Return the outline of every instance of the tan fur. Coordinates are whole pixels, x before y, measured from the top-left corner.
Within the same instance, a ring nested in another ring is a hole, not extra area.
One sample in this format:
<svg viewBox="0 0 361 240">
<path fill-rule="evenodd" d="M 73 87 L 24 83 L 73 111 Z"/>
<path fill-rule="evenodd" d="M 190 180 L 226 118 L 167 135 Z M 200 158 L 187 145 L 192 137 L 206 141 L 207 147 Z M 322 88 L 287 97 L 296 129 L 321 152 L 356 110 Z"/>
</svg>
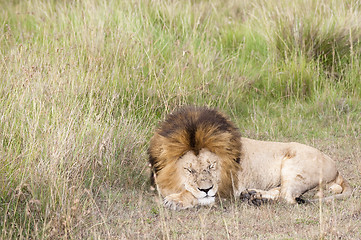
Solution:
<svg viewBox="0 0 361 240">
<path fill-rule="evenodd" d="M 210 204 L 214 202 L 215 194 L 224 197 L 239 196 L 249 189 L 256 193 L 253 198 L 272 200 L 282 199 L 290 203 L 295 203 L 297 198 L 307 191 L 317 186 L 329 185 L 331 191 L 335 192 L 334 198 L 343 198 L 351 194 L 352 189 L 345 179 L 338 172 L 333 160 L 315 148 L 297 143 L 264 142 L 241 137 L 238 131 L 229 120 L 229 119 L 217 111 L 211 109 L 194 107 L 185 107 L 169 115 L 156 131 L 150 142 L 149 152 L 152 169 L 152 175 L 151 179 L 156 184 L 161 195 L 165 197 L 164 205 L 172 209 L 181 209 L 191 207 L 198 204 Z"/>
<path fill-rule="evenodd" d="M 326 155 L 313 147 L 294 142 L 288 143 L 259 141 L 241 137 L 243 157 L 241 161 L 242 169 L 239 173 L 239 187 L 237 195 L 248 189 L 259 193 L 256 198 L 275 200 L 282 199 L 289 203 L 296 203 L 296 198 L 298 198 L 305 192 L 319 186 L 330 186 L 329 189 L 336 195 L 325 198 L 322 200 L 339 199 L 344 198 L 351 195 L 352 189 L 345 179 L 338 172 L 334 161 Z M 318 193 L 315 197 L 323 197 Z"/>
</svg>

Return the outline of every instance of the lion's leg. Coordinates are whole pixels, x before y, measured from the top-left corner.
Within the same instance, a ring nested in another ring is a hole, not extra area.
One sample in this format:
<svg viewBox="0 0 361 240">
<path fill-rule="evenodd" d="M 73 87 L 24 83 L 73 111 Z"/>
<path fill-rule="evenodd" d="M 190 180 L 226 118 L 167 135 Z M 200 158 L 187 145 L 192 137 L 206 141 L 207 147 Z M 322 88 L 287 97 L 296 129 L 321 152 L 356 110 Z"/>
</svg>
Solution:
<svg viewBox="0 0 361 240">
<path fill-rule="evenodd" d="M 305 201 L 300 198 L 303 193 L 313 188 L 314 187 L 310 187 L 310 184 L 302 182 L 303 181 L 298 181 L 297 176 L 295 177 L 282 178 L 280 194 L 280 199 L 284 200 L 288 203 L 292 204 L 299 203 L 304 203 Z"/>
<path fill-rule="evenodd" d="M 241 200 L 246 201 L 251 204 L 257 205 L 257 206 L 267 202 L 272 202 L 278 200 L 278 199 L 280 195 L 280 187 L 276 187 L 267 191 L 263 190 L 255 189 L 248 189 L 241 192 L 240 196 Z"/>
<path fill-rule="evenodd" d="M 281 182 L 280 199 L 284 200 L 288 203 L 292 204 L 299 203 L 304 203 L 305 201 L 300 198 L 302 194 L 309 190 L 314 188 L 319 184 L 318 180 L 313 179 L 303 173 L 302 169 L 295 168 L 294 165 L 296 164 L 286 164 L 291 163 L 293 159 L 289 159 L 288 162 L 285 162 L 281 170 Z"/>
<path fill-rule="evenodd" d="M 165 206 L 173 210 L 177 210 L 184 209 L 192 207 L 198 203 L 198 201 L 189 191 L 185 190 L 180 193 L 171 194 L 165 197 L 163 202 L 164 206 Z"/>
<path fill-rule="evenodd" d="M 285 200 L 288 203 L 293 204 L 297 203 L 296 198 L 297 198 L 302 194 L 296 194 L 288 189 L 289 188 L 283 188 L 281 192 L 281 199 Z"/>
<path fill-rule="evenodd" d="M 280 194 L 280 187 L 276 187 L 278 188 L 274 188 L 267 191 L 254 189 L 249 189 L 249 191 L 255 191 L 259 194 L 260 194 L 262 198 L 267 200 L 271 200 L 273 201 L 278 199 Z"/>
<path fill-rule="evenodd" d="M 335 195 L 336 194 L 341 194 L 343 191 L 343 189 L 340 183 L 338 182 L 337 181 L 337 177 L 335 180 L 327 184 L 321 184 L 318 188 L 318 190 L 314 196 L 316 198 L 323 198 L 324 196 L 324 192 L 327 191 L 328 191 Z"/>
<path fill-rule="evenodd" d="M 322 198 L 326 189 L 326 184 L 324 183 L 322 183 L 317 186 L 317 191 L 314 196 L 316 198 Z"/>
</svg>

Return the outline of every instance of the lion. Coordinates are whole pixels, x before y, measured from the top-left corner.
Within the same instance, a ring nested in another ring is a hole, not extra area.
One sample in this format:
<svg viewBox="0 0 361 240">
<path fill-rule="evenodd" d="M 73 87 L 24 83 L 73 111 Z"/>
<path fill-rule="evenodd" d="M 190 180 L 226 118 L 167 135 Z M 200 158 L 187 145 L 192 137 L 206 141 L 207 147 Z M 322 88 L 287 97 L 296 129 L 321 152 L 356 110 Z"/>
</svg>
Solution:
<svg viewBox="0 0 361 240">
<path fill-rule="evenodd" d="M 174 210 L 190 208 L 199 205 L 214 204 L 216 196 L 224 198 L 240 198 L 256 205 L 281 200 L 291 204 L 306 202 L 300 197 L 306 192 L 315 188 L 319 190 L 313 200 L 319 199 L 323 201 L 346 198 L 352 194 L 352 187 L 342 176 L 337 169 L 334 161 L 328 156 L 313 147 L 294 142 L 285 143 L 260 141 L 242 137 L 238 130 L 226 115 L 215 109 L 204 107 L 187 106 L 169 114 L 156 130 L 150 141 L 148 152 L 151 169 L 151 182 L 164 198 L 164 205 Z M 323 191 L 327 186 L 335 195 L 323 198 Z"/>
</svg>

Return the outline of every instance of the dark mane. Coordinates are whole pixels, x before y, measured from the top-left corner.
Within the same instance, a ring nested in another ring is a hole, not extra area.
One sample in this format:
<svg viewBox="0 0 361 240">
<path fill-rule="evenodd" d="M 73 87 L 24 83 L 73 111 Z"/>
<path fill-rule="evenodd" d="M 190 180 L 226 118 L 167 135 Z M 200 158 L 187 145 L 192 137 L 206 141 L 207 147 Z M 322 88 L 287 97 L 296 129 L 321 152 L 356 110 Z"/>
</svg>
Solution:
<svg viewBox="0 0 361 240">
<path fill-rule="evenodd" d="M 235 138 L 241 138 L 237 128 L 223 115 L 217 110 L 204 107 L 187 106 L 179 109 L 176 111 L 168 115 L 164 122 L 162 123 L 158 129 L 158 134 L 166 138 L 174 139 L 175 135 L 182 132 L 188 141 L 187 144 L 187 149 L 193 151 L 197 155 L 202 148 L 206 148 L 206 139 L 199 138 L 205 134 L 197 134 L 197 132 L 209 132 L 208 137 L 212 137 L 215 135 L 225 132 L 233 132 Z"/>
</svg>

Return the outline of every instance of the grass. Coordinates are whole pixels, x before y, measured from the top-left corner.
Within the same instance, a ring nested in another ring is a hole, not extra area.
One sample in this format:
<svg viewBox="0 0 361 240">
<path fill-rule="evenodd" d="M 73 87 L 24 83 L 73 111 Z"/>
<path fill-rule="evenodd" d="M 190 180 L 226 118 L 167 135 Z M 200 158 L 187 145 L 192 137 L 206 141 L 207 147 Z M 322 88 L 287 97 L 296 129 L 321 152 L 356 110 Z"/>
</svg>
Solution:
<svg viewBox="0 0 361 240">
<path fill-rule="evenodd" d="M 27 1 L 0 1 L 0 239 L 138 239 L 150 238 L 171 239 L 335 239 L 359 239 L 361 235 L 360 215 L 361 155 L 361 129 L 360 36 L 361 7 L 359 1 L 287 1 L 154 1 L 88 0 L 75 2 L 31 0 Z M 267 140 L 297 141 L 315 146 L 333 157 L 341 171 L 355 189 L 353 196 L 347 200 L 324 205 L 292 206 L 278 204 L 256 208 L 231 200 L 222 200 L 214 208 L 205 207 L 178 212 L 172 212 L 162 207 L 157 196 L 148 191 L 147 145 L 153 130 L 159 121 L 176 107 L 185 104 L 205 105 L 220 108 L 234 120 L 244 136 Z"/>
</svg>

